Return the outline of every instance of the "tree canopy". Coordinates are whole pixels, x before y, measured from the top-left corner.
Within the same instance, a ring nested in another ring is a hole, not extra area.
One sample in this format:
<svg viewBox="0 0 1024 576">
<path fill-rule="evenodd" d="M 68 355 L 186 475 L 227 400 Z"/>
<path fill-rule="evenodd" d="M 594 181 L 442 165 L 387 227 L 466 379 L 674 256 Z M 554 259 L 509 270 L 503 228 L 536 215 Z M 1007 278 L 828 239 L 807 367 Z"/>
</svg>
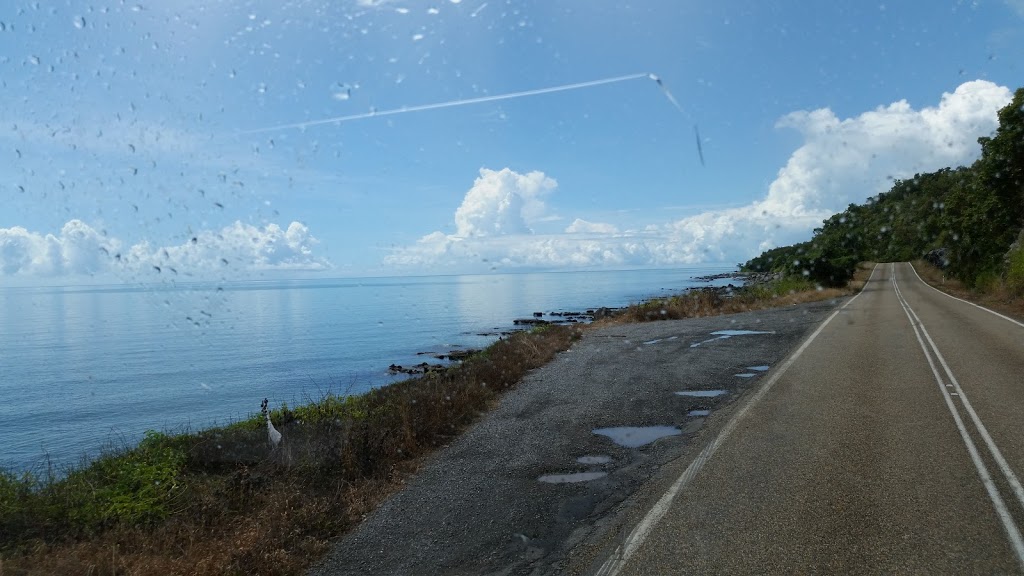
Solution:
<svg viewBox="0 0 1024 576">
<path fill-rule="evenodd" d="M 1019 239 L 1024 228 L 1024 90 L 1023 86 L 1017 90 L 1012 101 L 998 113 L 999 126 L 994 135 L 980 138 L 981 157 L 969 167 L 945 168 L 930 173 L 918 174 L 907 180 L 896 180 L 889 191 L 869 198 L 862 205 L 852 204 L 845 210 L 824 221 L 808 242 L 768 250 L 742 265 L 744 270 L 781 272 L 788 275 L 803 275 L 825 286 L 843 285 L 850 279 L 858 261 L 902 261 L 922 258 L 931 253 L 934 260 L 951 274 L 972 286 L 997 278 L 1012 279 L 1021 274 L 1020 290 L 1024 291 L 1024 247 Z"/>
</svg>

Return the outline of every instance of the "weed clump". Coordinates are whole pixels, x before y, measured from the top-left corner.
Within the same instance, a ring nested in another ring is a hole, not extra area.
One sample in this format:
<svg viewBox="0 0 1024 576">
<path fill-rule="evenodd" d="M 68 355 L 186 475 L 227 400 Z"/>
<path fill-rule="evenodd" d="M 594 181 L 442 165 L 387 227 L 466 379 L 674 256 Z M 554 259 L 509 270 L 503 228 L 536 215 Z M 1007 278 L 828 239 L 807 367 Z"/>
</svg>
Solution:
<svg viewBox="0 0 1024 576">
<path fill-rule="evenodd" d="M 636 322 L 701 317 L 749 311 L 798 303 L 831 299 L 848 294 L 850 289 L 824 288 L 805 278 L 789 276 L 779 279 L 728 290 L 709 288 L 691 290 L 685 293 L 667 298 L 658 298 L 629 306 L 615 317 L 617 322 Z"/>
</svg>

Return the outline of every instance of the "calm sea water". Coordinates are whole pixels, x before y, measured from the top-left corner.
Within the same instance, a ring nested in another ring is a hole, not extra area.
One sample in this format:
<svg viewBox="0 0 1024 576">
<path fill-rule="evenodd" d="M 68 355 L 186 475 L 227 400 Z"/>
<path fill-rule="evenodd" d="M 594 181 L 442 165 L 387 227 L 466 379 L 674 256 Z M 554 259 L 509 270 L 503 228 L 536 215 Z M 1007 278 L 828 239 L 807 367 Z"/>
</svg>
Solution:
<svg viewBox="0 0 1024 576">
<path fill-rule="evenodd" d="M 0 288 L 0 419 L 4 424 L 4 440 L 0 445 L 0 466 L 18 470 L 40 468 L 48 460 L 58 464 L 73 463 L 106 447 L 135 443 L 146 429 L 177 431 L 225 423 L 258 412 L 262 398 L 293 404 L 331 392 L 338 394 L 356 393 L 396 380 L 385 372 L 390 363 L 415 364 L 428 359 L 416 352 L 443 352 L 460 347 L 482 347 L 497 338 L 479 334 L 512 329 L 512 320 L 540 311 L 577 311 L 604 306 L 619 306 L 693 286 L 692 276 L 727 271 L 727 266 L 690 269 L 253 282 L 144 287 Z"/>
</svg>

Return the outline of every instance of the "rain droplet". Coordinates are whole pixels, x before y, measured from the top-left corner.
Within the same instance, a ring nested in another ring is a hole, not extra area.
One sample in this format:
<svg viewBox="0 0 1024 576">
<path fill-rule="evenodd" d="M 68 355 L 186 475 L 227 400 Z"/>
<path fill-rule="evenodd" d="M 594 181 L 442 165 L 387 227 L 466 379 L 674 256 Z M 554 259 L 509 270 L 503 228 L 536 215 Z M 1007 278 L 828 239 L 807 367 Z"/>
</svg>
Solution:
<svg viewBox="0 0 1024 576">
<path fill-rule="evenodd" d="M 30 56 L 29 61 L 34 65 L 39 65 L 40 63 L 40 59 L 37 55 L 34 55 Z"/>
<path fill-rule="evenodd" d="M 78 29 L 84 29 L 86 25 L 86 20 L 81 16 L 76 16 L 73 21 L 73 25 Z"/>
<path fill-rule="evenodd" d="M 395 11 L 400 14 L 408 14 L 409 12 L 409 8 L 400 7 L 395 9 Z"/>
<path fill-rule="evenodd" d="M 343 83 L 336 83 L 331 86 L 332 96 L 335 100 L 343 101 L 351 99 L 351 87 Z"/>
<path fill-rule="evenodd" d="M 257 92 L 261 94 L 265 94 L 267 90 L 267 87 L 265 83 L 260 83 L 257 88 Z"/>
<path fill-rule="evenodd" d="M 415 41 L 419 41 L 423 39 L 424 35 L 420 33 L 419 33 L 412 35 L 412 40 Z"/>
</svg>

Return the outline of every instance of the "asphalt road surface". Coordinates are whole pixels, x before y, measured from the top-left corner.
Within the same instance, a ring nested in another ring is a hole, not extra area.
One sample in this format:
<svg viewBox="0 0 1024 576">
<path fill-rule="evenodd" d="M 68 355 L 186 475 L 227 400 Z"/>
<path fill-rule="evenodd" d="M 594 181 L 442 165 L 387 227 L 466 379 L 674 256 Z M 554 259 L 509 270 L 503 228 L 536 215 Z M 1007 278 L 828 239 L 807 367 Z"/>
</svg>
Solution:
<svg viewBox="0 0 1024 576">
<path fill-rule="evenodd" d="M 863 292 L 853 298 L 721 317 L 606 327 L 589 333 L 571 350 L 529 376 L 476 425 L 430 459 L 406 488 L 387 500 L 313 569 L 312 574 L 456 574 L 1019 573 L 1023 567 L 1024 494 L 1016 475 L 1024 472 L 1024 326 L 943 294 L 922 283 L 908 264 L 878 265 Z M 624 438 L 606 428 L 633 427 Z M 669 433 L 655 441 L 644 436 Z"/>
<path fill-rule="evenodd" d="M 1024 463 L 1024 325 L 950 297 L 924 284 L 908 264 L 884 264 L 877 266 L 868 285 L 790 357 L 699 456 L 685 463 L 676 479 L 632 524 L 596 572 L 603 574 L 816 573 L 910 574 L 1019 573 L 1024 565 L 1024 494 L 1019 479 Z"/>
</svg>

